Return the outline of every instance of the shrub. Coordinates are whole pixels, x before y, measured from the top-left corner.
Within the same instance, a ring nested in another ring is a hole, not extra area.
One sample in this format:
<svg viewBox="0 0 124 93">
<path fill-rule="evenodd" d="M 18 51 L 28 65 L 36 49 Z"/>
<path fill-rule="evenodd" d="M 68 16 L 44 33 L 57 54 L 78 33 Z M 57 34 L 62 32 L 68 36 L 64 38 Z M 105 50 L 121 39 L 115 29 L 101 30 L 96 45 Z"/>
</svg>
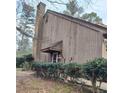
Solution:
<svg viewBox="0 0 124 93">
<path fill-rule="evenodd" d="M 76 78 L 80 78 L 81 76 L 81 65 L 76 63 L 67 63 L 69 64 L 65 64 L 63 65 L 64 69 L 64 74 L 67 76 L 71 77 L 72 81 L 73 80 Z"/>
<path fill-rule="evenodd" d="M 31 64 L 28 63 L 30 62 L 24 62 L 22 65 L 23 69 L 21 70 L 26 71 L 31 69 Z"/>
<path fill-rule="evenodd" d="M 72 78 L 77 78 L 81 77 L 81 65 L 74 63 L 63 64 L 61 63 L 34 63 L 32 67 L 37 73 L 38 76 L 47 78 L 56 79 L 60 79 L 61 78 L 62 79 L 68 77 L 68 76 Z"/>
<path fill-rule="evenodd" d="M 59 63 L 33 63 L 32 68 L 34 70 L 37 72 L 37 76 L 43 77 L 46 78 L 56 79 L 59 78 L 61 70 L 61 65 L 63 64 Z"/>
<path fill-rule="evenodd" d="M 96 93 L 97 89 L 96 85 L 96 81 L 105 82 L 107 81 L 107 60 L 103 58 L 96 58 L 96 59 L 89 61 L 85 64 L 84 63 L 82 71 L 83 73 L 83 77 L 91 81 L 92 83 L 93 89 L 93 93 Z M 100 83 L 99 88 L 101 84 L 102 83 Z"/>
<path fill-rule="evenodd" d="M 25 61 L 27 66 L 27 62 L 31 67 L 32 63 L 32 62 L 34 59 L 32 56 L 32 54 L 27 54 L 29 55 L 24 55 L 21 57 L 16 57 L 16 67 L 19 68 L 20 68 L 24 67 L 25 63 Z"/>
<path fill-rule="evenodd" d="M 21 58 L 17 57 L 16 58 L 16 66 L 17 68 L 21 68 L 23 63 L 25 62 L 25 61 L 24 57 L 19 57 Z"/>
<path fill-rule="evenodd" d="M 92 83 L 93 89 L 93 93 L 96 93 L 97 89 L 96 82 L 98 81 L 100 82 L 99 89 L 102 82 L 107 82 L 107 60 L 103 58 L 96 58 L 96 59 L 89 61 L 88 62 L 84 64 L 70 63 L 45 63 L 37 62 L 33 63 L 32 68 L 32 69 L 36 71 L 38 77 L 39 76 L 43 78 L 57 79 L 64 78 L 62 79 L 67 79 L 67 77 L 70 77 L 72 82 L 73 81 L 75 82 L 76 79 L 80 78 L 84 78 L 90 80 Z"/>
<path fill-rule="evenodd" d="M 34 60 L 34 57 L 33 59 L 32 54 L 30 54 L 22 56 L 25 58 L 25 61 L 30 62 Z"/>
<path fill-rule="evenodd" d="M 60 73 L 61 65 L 63 64 L 59 63 L 52 63 L 48 65 L 48 73 L 49 77 L 51 77 L 53 79 L 58 79 L 60 77 Z"/>
</svg>

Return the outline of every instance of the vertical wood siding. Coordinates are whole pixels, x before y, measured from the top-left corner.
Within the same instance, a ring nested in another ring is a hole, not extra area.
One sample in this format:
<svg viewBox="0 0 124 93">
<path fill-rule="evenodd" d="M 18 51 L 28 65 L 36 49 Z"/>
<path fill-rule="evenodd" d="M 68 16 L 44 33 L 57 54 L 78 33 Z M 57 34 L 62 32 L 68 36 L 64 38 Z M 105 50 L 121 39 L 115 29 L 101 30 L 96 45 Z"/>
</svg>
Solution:
<svg viewBox="0 0 124 93">
<path fill-rule="evenodd" d="M 102 43 L 103 39 L 102 37 L 102 33 L 99 32 L 82 26 L 78 24 L 72 22 L 64 19 L 62 18 L 48 13 L 48 21 L 46 24 L 44 21 L 44 30 L 43 28 L 41 47 L 42 49 L 45 48 L 49 47 L 52 43 L 55 43 L 59 41 L 63 40 L 63 55 L 66 59 L 66 62 L 70 62 L 69 61 L 72 57 L 73 61 L 74 62 L 84 63 L 88 60 L 97 57 L 102 57 Z M 44 61 L 47 59 L 47 60 L 50 58 L 46 58 L 49 56 L 46 52 L 45 56 L 44 53 L 41 52 L 41 56 L 42 56 L 41 60 Z"/>
</svg>

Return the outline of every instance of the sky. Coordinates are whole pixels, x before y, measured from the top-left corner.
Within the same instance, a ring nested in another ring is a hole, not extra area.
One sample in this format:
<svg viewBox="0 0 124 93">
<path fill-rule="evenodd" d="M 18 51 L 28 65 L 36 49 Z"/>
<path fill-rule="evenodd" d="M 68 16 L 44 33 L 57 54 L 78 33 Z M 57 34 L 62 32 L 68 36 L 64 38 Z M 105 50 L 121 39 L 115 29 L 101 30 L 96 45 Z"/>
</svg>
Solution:
<svg viewBox="0 0 124 93">
<path fill-rule="evenodd" d="M 107 24 L 107 1 L 105 0 L 77 0 L 79 4 L 79 6 L 83 6 L 84 8 L 84 13 L 96 12 L 99 17 L 102 18 L 103 23 L 106 24 Z M 31 2 L 35 2 L 35 5 L 39 4 L 37 3 L 41 1 L 42 2 L 46 4 L 46 9 L 49 9 L 54 11 L 61 12 L 62 13 L 65 9 L 66 11 L 66 9 L 65 5 L 55 4 L 53 5 L 46 0 L 26 0 L 24 1 Z M 84 1 L 93 1 L 89 4 L 91 5 L 86 5 L 88 4 Z M 69 1 L 67 0 L 59 0 L 65 3 L 66 3 Z M 58 0 L 50 0 L 53 1 L 60 1 Z M 33 4 L 34 6 L 34 3 Z"/>
<path fill-rule="evenodd" d="M 96 12 L 99 17 L 100 15 L 100 19 L 101 17 L 104 24 L 107 24 L 107 4 L 106 0 L 92 0 L 92 2 L 88 7 L 87 4 L 88 3 L 84 2 L 86 0 L 78 0 L 80 6 L 84 6 L 84 13 Z M 48 2 L 45 0 L 40 0 L 46 4 L 46 8 L 49 9 L 59 12 L 64 12 L 62 11 L 66 9 L 67 8 L 63 5 L 54 4 L 57 6 L 55 8 L 54 5 L 52 5 Z M 62 0 L 60 1 L 66 2 L 69 0 Z"/>
</svg>

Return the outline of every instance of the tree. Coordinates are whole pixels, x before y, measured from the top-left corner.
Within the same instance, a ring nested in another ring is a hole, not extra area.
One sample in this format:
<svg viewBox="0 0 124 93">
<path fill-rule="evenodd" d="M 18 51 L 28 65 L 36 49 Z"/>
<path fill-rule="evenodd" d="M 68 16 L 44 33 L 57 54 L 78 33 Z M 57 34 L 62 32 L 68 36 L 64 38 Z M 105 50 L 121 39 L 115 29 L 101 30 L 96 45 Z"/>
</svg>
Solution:
<svg viewBox="0 0 124 93">
<path fill-rule="evenodd" d="M 76 15 L 76 17 L 78 17 L 79 18 L 93 23 L 101 24 L 102 23 L 102 19 L 95 12 L 91 12 L 91 13 L 85 13 L 84 15 L 83 12 L 84 12 L 84 9 L 83 6 L 82 7 L 79 7 L 78 3 L 77 3 L 77 0 L 69 0 L 69 3 L 66 4 L 66 10 L 63 11 L 64 14 L 66 14 L 66 15 L 75 16 Z M 87 3 L 89 4 L 92 1 L 86 0 Z M 77 14 L 77 15 L 76 14 Z"/>
<path fill-rule="evenodd" d="M 93 93 L 97 93 L 97 89 L 96 82 L 99 81 L 100 82 L 99 87 L 100 88 L 102 82 L 107 82 L 107 60 L 103 58 L 96 58 L 96 59 L 89 61 L 85 64 L 83 66 L 83 71 L 82 69 L 83 75 L 83 77 L 91 81 L 93 90 Z"/>
<path fill-rule="evenodd" d="M 19 16 L 18 16 L 16 21 L 17 23 L 17 24 L 16 28 L 17 32 L 16 36 L 17 34 L 16 38 L 17 36 L 16 40 L 17 38 L 16 42 L 17 40 L 18 49 L 24 51 L 22 50 L 27 50 L 30 46 L 31 48 L 31 44 L 32 40 L 28 37 L 31 36 L 29 37 L 33 36 L 34 25 L 34 21 L 35 15 L 34 16 L 35 11 L 34 13 L 34 8 L 33 7 L 29 5 L 24 2 L 21 2 L 22 8 L 19 8 L 19 10 L 16 10 L 18 14 L 20 10 L 20 12 L 21 12 Z"/>
<path fill-rule="evenodd" d="M 77 4 L 77 0 L 69 0 L 69 3 L 66 4 L 66 10 L 62 12 L 65 14 L 73 16 L 74 16 L 77 12 L 79 17 L 79 13 L 80 15 L 83 11 L 83 7 L 79 7 L 78 2 Z"/>
<path fill-rule="evenodd" d="M 82 14 L 84 15 L 80 18 L 83 19 L 90 22 L 95 23 L 102 23 L 102 19 L 94 12 L 90 12 L 92 13 L 88 13 Z"/>
</svg>

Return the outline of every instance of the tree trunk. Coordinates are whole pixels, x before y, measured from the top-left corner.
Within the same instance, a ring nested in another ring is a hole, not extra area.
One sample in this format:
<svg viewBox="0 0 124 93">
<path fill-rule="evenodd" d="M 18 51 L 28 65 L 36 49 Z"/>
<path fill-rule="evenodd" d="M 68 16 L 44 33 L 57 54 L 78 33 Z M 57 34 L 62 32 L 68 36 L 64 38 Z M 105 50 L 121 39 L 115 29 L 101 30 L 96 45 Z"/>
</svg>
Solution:
<svg viewBox="0 0 124 93">
<path fill-rule="evenodd" d="M 96 81 L 94 79 L 92 82 L 93 93 L 97 93 Z"/>
</svg>

